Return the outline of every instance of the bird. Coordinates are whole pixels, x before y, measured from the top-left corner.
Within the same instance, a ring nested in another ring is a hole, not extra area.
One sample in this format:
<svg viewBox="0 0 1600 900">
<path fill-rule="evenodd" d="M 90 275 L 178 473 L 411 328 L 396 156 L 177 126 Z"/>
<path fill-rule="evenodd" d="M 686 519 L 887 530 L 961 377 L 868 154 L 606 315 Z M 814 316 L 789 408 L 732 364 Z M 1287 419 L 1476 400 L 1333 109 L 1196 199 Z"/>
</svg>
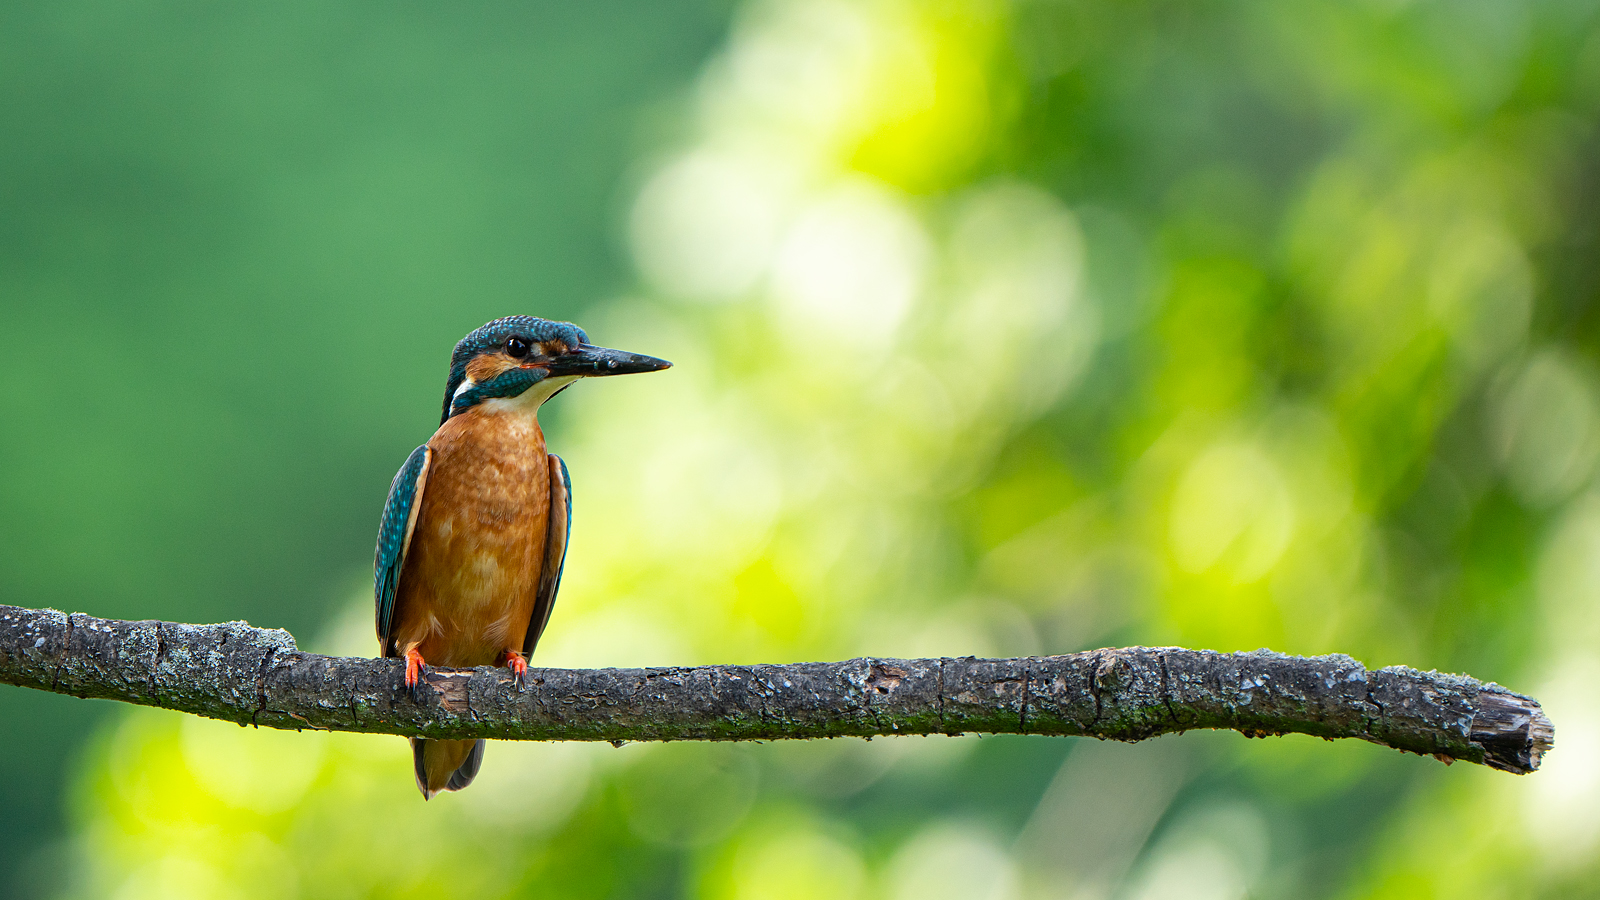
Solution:
<svg viewBox="0 0 1600 900">
<path fill-rule="evenodd" d="M 529 659 L 547 624 L 560 585 L 571 521 L 571 482 L 564 461 L 547 451 L 537 415 L 541 405 L 580 378 L 659 371 L 672 365 L 663 359 L 591 345 L 585 332 L 571 323 L 519 315 L 494 319 L 466 335 L 453 349 L 439 428 L 426 443 L 412 451 L 395 476 L 380 521 L 374 568 L 376 628 L 382 658 L 404 659 L 404 684 L 415 694 L 425 665 L 454 667 L 507 666 L 519 684 L 525 679 Z M 469 786 L 481 767 L 485 741 L 412 738 L 415 781 L 425 800 Z"/>
</svg>

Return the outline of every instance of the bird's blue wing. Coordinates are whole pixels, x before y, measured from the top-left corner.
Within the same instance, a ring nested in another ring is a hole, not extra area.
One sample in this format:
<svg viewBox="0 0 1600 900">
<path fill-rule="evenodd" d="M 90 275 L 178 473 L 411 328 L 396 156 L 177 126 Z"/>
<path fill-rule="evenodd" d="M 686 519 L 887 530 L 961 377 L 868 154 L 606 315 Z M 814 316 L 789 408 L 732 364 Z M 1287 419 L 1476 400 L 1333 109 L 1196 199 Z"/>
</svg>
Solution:
<svg viewBox="0 0 1600 900">
<path fill-rule="evenodd" d="M 529 628 L 526 635 L 522 651 L 525 657 L 530 657 L 547 623 L 560 586 L 571 523 L 571 484 L 567 468 L 559 456 L 549 454 L 550 503 L 545 554 Z"/>
<path fill-rule="evenodd" d="M 374 584 L 376 627 L 382 657 L 396 656 L 390 640 L 401 572 L 415 526 L 431 458 L 431 452 L 424 444 L 413 451 L 395 476 L 381 519 L 376 549 Z"/>
</svg>

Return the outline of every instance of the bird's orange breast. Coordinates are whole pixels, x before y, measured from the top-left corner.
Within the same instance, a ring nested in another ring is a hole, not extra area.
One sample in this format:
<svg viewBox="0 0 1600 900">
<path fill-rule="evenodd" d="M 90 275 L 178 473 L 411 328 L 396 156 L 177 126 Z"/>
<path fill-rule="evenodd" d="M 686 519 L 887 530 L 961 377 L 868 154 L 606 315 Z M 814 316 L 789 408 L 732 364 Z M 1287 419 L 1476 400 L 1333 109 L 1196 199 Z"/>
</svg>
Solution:
<svg viewBox="0 0 1600 900">
<path fill-rule="evenodd" d="M 398 586 L 394 634 L 400 654 L 413 645 L 430 665 L 463 667 L 499 664 L 507 650 L 520 651 L 530 622 L 543 562 L 549 511 L 549 465 L 542 433 L 533 415 L 475 407 L 448 420 L 428 442 L 432 455 L 417 521 Z"/>
</svg>

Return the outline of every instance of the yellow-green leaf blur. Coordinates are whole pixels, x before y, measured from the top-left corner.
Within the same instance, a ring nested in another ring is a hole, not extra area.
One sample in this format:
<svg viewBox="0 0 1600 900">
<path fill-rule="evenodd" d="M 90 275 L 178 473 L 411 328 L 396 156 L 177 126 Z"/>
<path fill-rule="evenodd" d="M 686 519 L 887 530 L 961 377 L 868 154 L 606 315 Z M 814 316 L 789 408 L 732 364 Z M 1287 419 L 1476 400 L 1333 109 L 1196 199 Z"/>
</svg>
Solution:
<svg viewBox="0 0 1600 900">
<path fill-rule="evenodd" d="M 571 317 L 598 342 L 674 360 L 670 373 L 579 385 L 546 407 L 546 431 L 573 474 L 574 518 L 564 585 L 533 665 L 582 667 L 1057 653 L 1128 644 L 1351 654 L 1366 664 L 1463 671 L 1540 697 L 1558 730 L 1543 770 L 1522 778 L 1350 742 L 1196 733 L 1129 746 L 1052 738 L 913 738 L 748 745 L 492 744 L 470 789 L 421 802 L 399 738 L 254 730 L 150 710 L 110 709 L 67 765 L 65 836 L 37 851 L 24 884 L 63 898 L 703 898 L 719 900 L 1600 897 L 1600 367 L 1600 7 L 1584 2 L 1102 2 L 1095 0 L 753 0 L 670 15 L 705 20 L 670 53 L 662 35 L 550 22 L 579 35 L 521 93 L 493 94 L 506 160 L 491 176 L 426 166 L 406 178 L 471 182 L 451 203 L 355 204 L 344 229 L 407 229 L 386 281 L 352 285 L 333 251 L 285 239 L 282 254 L 318 256 L 291 303 L 289 281 L 267 279 L 255 321 L 238 312 L 206 323 L 206 365 L 173 346 L 164 403 L 223 370 L 238 398 L 167 434 L 238 431 L 228 478 L 129 502 L 173 517 L 210 515 L 201 495 L 260 478 L 281 491 L 315 467 L 335 502 L 241 500 L 217 528 L 268 515 L 288 532 L 334 517 L 317 546 L 260 539 L 190 607 L 97 602 L 69 580 L 38 600 L 106 615 L 233 618 L 293 627 L 310 650 L 374 655 L 363 568 L 389 473 L 427 435 L 451 342 L 492 314 Z M 503 207 L 551 232 L 515 232 L 505 258 L 542 260 L 562 229 L 546 219 L 582 199 L 597 272 L 542 281 L 509 262 L 479 283 L 442 265 L 511 239 L 474 223 Z M 315 375 L 292 397 L 256 377 L 249 328 L 281 329 L 304 305 L 327 329 L 295 362 Z M 564 129 L 534 127 L 565 79 L 617 87 L 604 134 L 561 153 Z M 412 155 L 468 153 L 404 130 L 316 178 L 371 184 Z M 271 582 L 313 597 L 280 616 L 267 598 L 231 606 L 227 586 L 311 559 L 321 581 Z M 385 105 L 406 88 L 393 60 L 372 81 L 342 69 L 325 82 Z M 269 456 L 238 423 L 263 409 L 304 424 Z M 581 171 L 593 190 L 546 199 L 518 175 L 522 141 L 544 185 Z M 62 337 L 36 312 L 30 342 L 118 340 L 115 323 Z M 114 550 L 101 577 L 162 583 L 162 567 L 122 561 Z M 393 39 L 438 54 L 469 53 L 425 28 Z M 28 296 L 71 304 L 72 285 L 36 276 Z M 288 168 L 273 204 L 311 202 Z M 41 424 L 58 413 L 30 405 L 9 418 Z M 34 565 L 72 567 L 71 554 L 37 552 Z M 74 231 L 73 253 L 93 255 L 97 238 Z M 182 461 L 144 459 L 129 478 Z M 37 389 L 19 367 L 5 383 Z"/>
</svg>

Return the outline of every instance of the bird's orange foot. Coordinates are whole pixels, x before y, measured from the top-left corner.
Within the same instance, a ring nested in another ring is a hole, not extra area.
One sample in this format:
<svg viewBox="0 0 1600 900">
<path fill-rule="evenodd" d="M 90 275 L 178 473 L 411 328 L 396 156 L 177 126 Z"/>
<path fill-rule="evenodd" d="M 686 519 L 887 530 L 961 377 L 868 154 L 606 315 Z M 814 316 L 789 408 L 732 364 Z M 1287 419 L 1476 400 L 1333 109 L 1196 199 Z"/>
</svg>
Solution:
<svg viewBox="0 0 1600 900">
<path fill-rule="evenodd" d="M 415 694 L 420 682 L 421 670 L 425 662 L 419 651 L 415 648 L 406 650 L 405 657 L 406 666 L 404 679 L 407 687 Z"/>
<path fill-rule="evenodd" d="M 505 654 L 504 660 L 518 683 L 525 681 L 529 667 L 524 657 L 518 651 L 508 650 Z"/>
</svg>

